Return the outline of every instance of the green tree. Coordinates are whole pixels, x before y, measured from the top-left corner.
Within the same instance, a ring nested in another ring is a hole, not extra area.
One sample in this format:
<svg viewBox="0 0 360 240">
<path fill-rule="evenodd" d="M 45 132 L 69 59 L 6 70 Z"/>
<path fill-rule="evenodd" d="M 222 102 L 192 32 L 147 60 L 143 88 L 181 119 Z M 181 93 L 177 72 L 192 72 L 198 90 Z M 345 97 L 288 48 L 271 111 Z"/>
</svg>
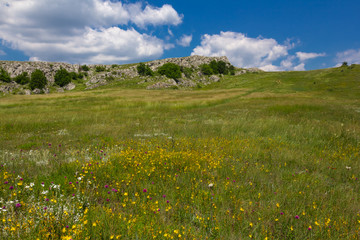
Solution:
<svg viewBox="0 0 360 240">
<path fill-rule="evenodd" d="M 171 63 L 167 63 L 158 68 L 158 73 L 162 75 L 164 75 L 169 78 L 175 79 L 181 78 L 181 71 L 180 66 L 176 65 L 178 64 Z"/>
<path fill-rule="evenodd" d="M 218 70 L 218 62 L 214 60 L 212 60 L 209 65 L 212 70 L 212 74 L 218 74 L 219 73 Z"/>
<path fill-rule="evenodd" d="M 42 70 L 37 69 L 33 71 L 31 75 L 30 86 L 30 87 L 32 90 L 37 89 L 35 88 L 41 89 L 45 87 L 47 83 L 47 79 L 45 75 Z"/>
<path fill-rule="evenodd" d="M 228 68 L 225 62 L 224 61 L 220 61 L 218 62 L 217 63 L 217 69 L 219 74 L 228 74 L 229 69 Z"/>
<path fill-rule="evenodd" d="M 143 63 L 139 63 L 139 65 L 137 67 L 137 71 L 140 76 L 153 76 L 154 74 L 154 73 L 149 66 L 148 66 Z"/>
<path fill-rule="evenodd" d="M 207 75 L 212 75 L 213 73 L 213 71 L 211 67 L 207 64 L 204 64 L 200 65 L 200 70 L 202 74 Z"/>
<path fill-rule="evenodd" d="M 55 84 L 56 84 L 61 87 L 62 87 L 70 83 L 72 79 L 72 77 L 71 75 L 66 69 L 62 68 L 56 71 L 54 79 L 55 79 Z"/>
<path fill-rule="evenodd" d="M 7 83 L 11 82 L 11 78 L 9 73 L 5 70 L 2 68 L 0 68 L 0 81 L 7 82 Z"/>
<path fill-rule="evenodd" d="M 30 81 L 30 77 L 29 77 L 27 72 L 24 72 L 20 74 L 21 75 L 16 76 L 14 80 L 15 80 L 16 83 L 23 85 L 28 84 Z"/>
<path fill-rule="evenodd" d="M 90 69 L 87 65 L 83 65 L 79 68 L 83 71 L 89 71 Z"/>
<path fill-rule="evenodd" d="M 229 70 L 230 75 L 235 75 L 235 67 L 232 65 L 230 65 Z"/>
</svg>

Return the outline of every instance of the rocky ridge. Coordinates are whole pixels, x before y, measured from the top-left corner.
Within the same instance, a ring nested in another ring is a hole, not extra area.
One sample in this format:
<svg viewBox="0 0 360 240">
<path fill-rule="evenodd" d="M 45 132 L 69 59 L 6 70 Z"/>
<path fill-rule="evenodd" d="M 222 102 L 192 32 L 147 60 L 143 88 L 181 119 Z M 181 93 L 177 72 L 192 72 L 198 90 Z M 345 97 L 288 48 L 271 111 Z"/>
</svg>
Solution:
<svg viewBox="0 0 360 240">
<path fill-rule="evenodd" d="M 88 89 L 92 89 L 109 83 L 113 81 L 120 81 L 139 77 L 145 80 L 139 83 L 149 82 L 148 81 L 155 83 L 146 87 L 148 89 L 171 88 L 182 87 L 189 88 L 197 86 L 198 83 L 207 84 L 221 80 L 219 76 L 204 77 L 199 71 L 195 71 L 194 78 L 187 78 L 184 76 L 176 81 L 162 76 L 158 77 L 140 77 L 137 72 L 137 64 L 125 65 L 107 65 L 94 64 L 88 65 L 89 69 L 86 73 L 87 77 L 83 80 L 87 90 Z M 7 71 L 10 75 L 13 78 L 26 71 L 30 75 L 36 69 L 43 71 L 48 80 L 48 84 L 46 88 L 42 90 L 37 89 L 32 92 L 27 88 L 14 82 L 8 83 L 0 83 L 0 92 L 7 93 L 29 94 L 42 92 L 47 93 L 51 91 L 49 90 L 54 84 L 54 78 L 56 71 L 62 68 L 66 69 L 69 72 L 76 72 L 74 73 L 84 72 L 79 64 L 73 64 L 57 62 L 31 62 L 9 61 L 0 61 L 0 67 Z M 226 56 L 220 57 L 207 57 L 194 55 L 196 56 L 193 56 L 177 58 L 170 58 L 151 61 L 145 63 L 154 71 L 158 68 L 166 63 L 174 63 L 180 66 L 194 69 L 198 69 L 201 64 L 208 64 L 212 61 L 223 61 L 228 65 L 232 65 L 231 64 Z M 56 88 L 56 92 L 63 92 L 76 88 L 76 84 L 72 83 L 70 85 L 62 88 Z M 103 67 L 106 71 L 97 72 L 96 67 Z M 236 75 L 246 73 L 246 70 L 236 71 Z"/>
</svg>

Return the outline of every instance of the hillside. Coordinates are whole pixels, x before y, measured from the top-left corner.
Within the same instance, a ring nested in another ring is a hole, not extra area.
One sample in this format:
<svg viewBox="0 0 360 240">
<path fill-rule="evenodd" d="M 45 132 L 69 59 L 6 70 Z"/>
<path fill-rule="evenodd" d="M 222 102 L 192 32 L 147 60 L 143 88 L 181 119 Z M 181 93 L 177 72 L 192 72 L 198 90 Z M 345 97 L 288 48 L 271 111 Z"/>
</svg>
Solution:
<svg viewBox="0 0 360 240">
<path fill-rule="evenodd" d="M 353 65 L 336 68 L 302 72 L 264 72 L 237 69 L 237 75 L 212 75 L 219 78 L 217 82 L 199 83 L 194 87 L 182 87 L 175 81 L 177 88 L 163 89 L 146 89 L 158 81 L 159 76 L 149 77 L 117 78 L 97 88 L 86 90 L 86 81 L 76 80 L 74 89 L 57 92 L 58 87 L 50 86 L 50 94 L 5 94 L 0 97 L 0 204 L 2 217 L 0 239 L 172 239 L 359 239 L 360 167 L 360 65 Z M 133 68 L 137 65 L 113 66 L 116 72 Z M 87 77 L 105 74 L 95 71 L 95 65 Z"/>
</svg>

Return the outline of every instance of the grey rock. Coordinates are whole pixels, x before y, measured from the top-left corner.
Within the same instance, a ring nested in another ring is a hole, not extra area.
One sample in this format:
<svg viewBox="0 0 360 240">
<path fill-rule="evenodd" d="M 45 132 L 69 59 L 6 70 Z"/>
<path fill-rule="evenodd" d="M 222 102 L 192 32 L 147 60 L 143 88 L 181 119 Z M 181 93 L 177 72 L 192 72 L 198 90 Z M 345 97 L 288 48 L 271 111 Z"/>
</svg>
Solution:
<svg viewBox="0 0 360 240">
<path fill-rule="evenodd" d="M 29 89 L 25 89 L 24 92 L 25 95 L 31 95 L 31 91 Z"/>
<path fill-rule="evenodd" d="M 64 89 L 62 88 L 57 88 L 57 92 L 62 93 L 64 92 Z"/>
<path fill-rule="evenodd" d="M 216 75 L 213 75 L 209 77 L 209 80 L 212 82 L 219 82 L 220 81 L 220 77 Z"/>
<path fill-rule="evenodd" d="M 32 93 L 36 94 L 40 94 L 41 92 L 41 90 L 37 88 L 33 90 Z"/>
<path fill-rule="evenodd" d="M 65 90 L 71 90 L 75 89 L 76 85 L 74 83 L 70 83 L 65 86 L 64 87 Z"/>
<path fill-rule="evenodd" d="M 49 88 L 44 88 L 43 91 L 45 94 L 49 94 L 50 92 Z"/>
</svg>

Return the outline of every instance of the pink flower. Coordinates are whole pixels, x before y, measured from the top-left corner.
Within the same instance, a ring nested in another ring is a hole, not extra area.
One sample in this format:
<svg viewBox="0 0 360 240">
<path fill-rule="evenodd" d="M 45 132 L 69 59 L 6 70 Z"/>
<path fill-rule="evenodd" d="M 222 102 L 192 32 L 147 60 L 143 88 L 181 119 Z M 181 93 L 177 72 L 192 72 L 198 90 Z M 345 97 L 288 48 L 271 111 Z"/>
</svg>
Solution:
<svg viewBox="0 0 360 240">
<path fill-rule="evenodd" d="M 144 188 L 143 191 L 145 194 L 147 191 L 147 189 Z"/>
<path fill-rule="evenodd" d="M 299 216 L 297 215 L 294 217 L 297 219 L 299 219 Z"/>
</svg>

